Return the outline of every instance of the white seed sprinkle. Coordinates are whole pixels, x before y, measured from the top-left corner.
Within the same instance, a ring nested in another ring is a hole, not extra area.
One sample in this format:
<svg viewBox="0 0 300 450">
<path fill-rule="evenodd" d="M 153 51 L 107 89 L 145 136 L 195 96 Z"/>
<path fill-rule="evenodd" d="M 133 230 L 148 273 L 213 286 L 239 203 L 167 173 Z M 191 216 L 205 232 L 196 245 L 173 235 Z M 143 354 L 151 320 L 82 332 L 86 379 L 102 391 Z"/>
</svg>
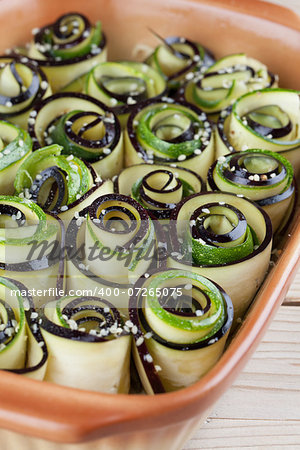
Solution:
<svg viewBox="0 0 300 450">
<path fill-rule="evenodd" d="M 132 105 L 136 104 L 136 100 L 135 100 L 131 97 L 129 96 L 127 99 L 127 103 L 128 105 Z"/>
<path fill-rule="evenodd" d="M 144 355 L 144 360 L 148 362 L 148 363 L 152 363 L 153 361 L 153 360 L 152 356 L 148 353 L 149 354 Z"/>
<path fill-rule="evenodd" d="M 184 161 L 186 159 L 186 155 L 182 154 L 178 156 L 177 159 L 179 161 Z"/>
<path fill-rule="evenodd" d="M 41 82 L 41 87 L 44 91 L 45 90 L 48 88 L 48 82 L 44 80 Z"/>
<path fill-rule="evenodd" d="M 144 341 L 144 337 L 142 336 L 141 336 L 137 339 L 136 344 L 136 346 L 138 346 L 142 345 Z"/>
</svg>

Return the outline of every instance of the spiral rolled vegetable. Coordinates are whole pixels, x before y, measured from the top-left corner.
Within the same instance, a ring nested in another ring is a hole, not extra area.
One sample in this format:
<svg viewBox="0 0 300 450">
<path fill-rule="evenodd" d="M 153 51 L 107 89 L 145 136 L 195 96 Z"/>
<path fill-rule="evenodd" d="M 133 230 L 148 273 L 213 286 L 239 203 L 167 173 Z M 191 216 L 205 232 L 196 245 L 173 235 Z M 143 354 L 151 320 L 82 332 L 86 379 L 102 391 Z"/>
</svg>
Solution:
<svg viewBox="0 0 300 450">
<path fill-rule="evenodd" d="M 124 324 L 119 312 L 111 303 L 106 300 L 92 296 L 77 297 L 73 296 L 66 296 L 45 305 L 40 315 L 42 333 L 46 343 L 49 354 L 49 359 L 44 379 L 48 381 L 71 387 L 111 393 L 128 393 L 130 384 L 130 371 L 129 373 L 131 338 L 130 333 L 124 329 Z"/>
<path fill-rule="evenodd" d="M 25 129 L 27 128 L 27 121 L 31 111 L 37 103 L 47 96 L 51 95 L 51 90 L 46 76 L 40 68 L 26 57 L 11 56 L 0 56 L 0 119 L 9 121 Z"/>
<path fill-rule="evenodd" d="M 187 39 L 183 37 L 168 37 L 165 39 L 162 38 L 154 32 L 154 33 L 162 42 L 162 44 L 156 47 L 152 54 L 146 59 L 146 63 L 158 71 L 167 80 L 168 86 L 171 90 L 176 90 L 182 84 L 193 77 L 193 73 L 198 71 L 202 68 L 206 68 L 212 65 L 215 61 L 214 57 L 210 51 L 198 43 Z"/>
<path fill-rule="evenodd" d="M 271 219 L 272 223 L 273 232 L 283 227 L 288 220 L 294 204 L 295 194 L 295 184 L 293 181 L 293 169 L 289 161 L 278 153 L 265 150 L 250 149 L 242 152 L 232 153 L 228 155 L 220 157 L 210 168 L 208 174 L 208 186 L 210 190 L 215 191 L 231 192 L 237 194 L 241 194 L 255 202 L 266 211 Z"/>
<path fill-rule="evenodd" d="M 169 219 L 173 208 L 184 198 L 192 194 L 200 192 L 204 189 L 204 185 L 201 179 L 196 173 L 184 168 L 175 168 L 163 165 L 158 165 L 141 164 L 125 168 L 114 181 L 114 190 L 121 194 L 130 196 L 140 203 L 146 209 L 150 211 L 158 219 Z"/>
<path fill-rule="evenodd" d="M 251 148 L 264 149 L 279 153 L 290 161 L 293 166 L 296 178 L 300 173 L 300 100 L 298 91 L 283 89 L 265 89 L 249 93 L 244 95 L 235 102 L 231 109 L 223 111 L 218 123 L 216 137 L 216 149 L 217 157 L 233 151 L 239 151 Z"/>
<path fill-rule="evenodd" d="M 242 95 L 248 92 L 260 89 L 277 87 L 278 77 L 269 72 L 266 66 L 257 60 L 249 57 L 243 53 L 223 57 L 210 67 L 203 73 L 197 73 L 194 78 L 187 83 L 184 89 L 184 98 L 189 102 L 196 105 L 208 114 L 216 114 L 227 108 L 238 98 Z"/>
<path fill-rule="evenodd" d="M 116 116 L 102 103 L 86 95 L 78 93 L 60 93 L 49 97 L 38 106 L 34 111 L 35 115 L 29 122 L 28 128 L 34 144 L 35 148 L 41 147 L 54 143 L 63 146 L 62 154 L 67 155 L 73 155 L 91 163 L 95 170 L 100 174 L 102 178 L 107 178 L 111 177 L 119 172 L 123 166 L 123 145 L 120 124 Z"/>
<path fill-rule="evenodd" d="M 229 296 L 215 283 L 200 275 L 186 270 L 170 269 L 163 271 L 156 271 L 147 278 L 143 277 L 138 280 L 133 289 L 129 304 L 130 317 L 134 339 L 133 353 L 136 366 L 145 390 L 149 394 L 153 394 L 176 390 L 191 385 L 200 379 L 217 362 L 221 355 L 233 320 L 233 307 Z"/>
<path fill-rule="evenodd" d="M 214 145 L 211 124 L 207 119 L 205 113 L 194 106 L 185 102 L 176 102 L 172 99 L 164 97 L 160 100 L 154 101 L 149 100 L 137 106 L 128 119 L 125 137 L 125 165 L 129 166 L 143 162 L 147 163 L 164 164 L 187 168 L 193 170 L 205 180 L 207 172 L 214 159 Z"/>
<path fill-rule="evenodd" d="M 15 280 L 0 276 L 0 368 L 15 373 L 21 374 L 35 379 L 42 380 L 45 373 L 48 355 L 44 340 L 39 327 L 38 314 L 34 308 L 32 300 L 25 286 Z"/>
<path fill-rule="evenodd" d="M 42 290 L 52 288 L 45 296 L 34 296 L 35 307 L 54 297 L 57 283 L 63 279 L 64 273 L 63 251 L 64 247 L 63 225 L 59 219 L 51 215 L 47 214 L 36 204 L 29 199 L 11 196 L 0 196 L 0 276 L 4 275 L 21 282 L 29 289 Z"/>
<path fill-rule="evenodd" d="M 84 92 L 89 95 L 99 100 L 112 109 L 119 118 L 123 126 L 126 124 L 126 120 L 134 105 L 149 98 L 158 98 L 166 93 L 166 84 L 165 80 L 160 73 L 146 64 L 127 61 L 129 62 L 107 62 L 99 64 L 92 69 L 87 76 L 85 84 Z"/>
<path fill-rule="evenodd" d="M 86 209 L 75 215 L 67 230 L 66 243 L 68 255 L 67 270 L 68 275 L 67 284 L 68 288 L 77 289 L 94 289 L 98 295 L 104 295 L 118 307 L 127 309 L 128 301 L 128 287 L 142 274 L 149 269 L 159 267 L 162 263 L 159 242 L 164 242 L 164 237 L 157 221 L 151 219 L 148 212 L 137 202 L 130 197 L 119 194 L 107 194 L 98 198 Z"/>
<path fill-rule="evenodd" d="M 112 191 L 112 181 L 103 182 L 92 167 L 78 158 L 72 155 L 66 156 L 61 154 L 63 148 L 57 145 L 52 145 L 35 151 L 25 160 L 17 172 L 14 184 L 16 193 L 23 193 L 25 197 L 31 199 L 45 210 L 57 214 L 61 218 L 65 220 L 70 220 L 74 215 L 75 210 L 79 211 L 89 205 L 98 196 Z"/>
<path fill-rule="evenodd" d="M 234 305 L 235 318 L 241 318 L 263 280 L 269 266 L 272 241 L 272 227 L 270 218 L 262 209 L 241 194 L 236 195 L 222 192 L 209 192 L 191 196 L 181 202 L 171 214 L 170 231 L 171 247 L 167 263 L 168 267 L 185 269 L 192 268 L 193 272 L 203 275 L 214 281 L 224 288 L 229 295 Z"/>
<path fill-rule="evenodd" d="M 33 39 L 28 48 L 18 48 L 14 49 L 14 53 L 24 55 L 43 69 L 47 76 L 54 92 L 56 92 L 72 81 L 88 71 L 95 65 L 106 60 L 107 49 L 106 48 L 106 38 L 102 31 L 101 23 L 99 21 L 94 25 L 82 14 L 74 12 L 60 16 L 56 21 L 41 28 L 32 29 Z"/>
<path fill-rule="evenodd" d="M 7 122 L 0 120 L 0 195 L 12 195 L 14 192 L 14 179 L 18 169 L 24 160 L 32 151 L 32 142 L 27 132 Z"/>
</svg>

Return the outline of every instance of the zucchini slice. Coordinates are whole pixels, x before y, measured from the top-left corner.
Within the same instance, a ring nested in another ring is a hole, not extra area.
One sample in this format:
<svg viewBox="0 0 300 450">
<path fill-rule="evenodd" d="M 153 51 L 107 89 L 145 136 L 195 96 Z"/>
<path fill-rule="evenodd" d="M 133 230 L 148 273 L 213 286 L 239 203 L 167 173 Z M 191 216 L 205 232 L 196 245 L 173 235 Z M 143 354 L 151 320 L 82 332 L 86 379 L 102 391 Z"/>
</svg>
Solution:
<svg viewBox="0 0 300 450">
<path fill-rule="evenodd" d="M 136 201 L 130 197 L 119 194 L 108 194 L 97 198 L 89 207 L 76 214 L 68 226 L 66 235 L 68 288 L 76 289 L 95 289 L 95 292 L 111 301 L 118 308 L 126 309 L 128 305 L 128 289 L 142 273 L 149 269 L 160 267 L 165 263 L 165 239 L 164 234 L 157 220 L 151 218 L 150 214 Z"/>
<path fill-rule="evenodd" d="M 291 163 L 285 158 L 278 153 L 265 150 L 252 149 L 221 156 L 209 169 L 207 182 L 209 190 L 224 192 L 231 192 L 237 194 L 241 194 L 255 202 L 267 212 L 272 222 L 273 233 L 282 229 L 289 219 L 295 200 L 295 182 L 293 179 L 293 169 Z"/>
<path fill-rule="evenodd" d="M 84 92 L 106 104 L 118 117 L 123 127 L 125 126 L 129 114 L 132 110 L 134 105 L 149 98 L 156 99 L 166 93 L 166 82 L 163 76 L 158 72 L 146 64 L 127 61 L 129 62 L 106 62 L 99 64 L 92 69 L 87 76 L 86 79 Z"/>
<path fill-rule="evenodd" d="M 194 106 L 185 102 L 175 102 L 172 98 L 162 97 L 162 100 L 149 100 L 137 105 L 129 117 L 125 134 L 125 167 L 143 162 L 147 163 L 164 164 L 191 169 L 205 180 L 208 169 L 214 160 L 214 142 L 211 124 L 203 112 Z"/>
<path fill-rule="evenodd" d="M 56 295 L 57 283 L 63 284 L 64 278 L 64 227 L 62 221 L 54 215 L 46 214 L 39 206 L 29 199 L 11 196 L 0 196 L 0 276 L 7 276 L 23 283 L 30 291 L 34 288 L 36 293 L 33 297 L 35 306 L 38 307 Z M 39 295 L 38 290 L 42 290 L 42 294 L 45 288 L 49 290 L 46 295 Z"/>
<path fill-rule="evenodd" d="M 85 16 L 79 13 L 68 13 L 60 17 L 53 23 L 47 25 L 39 29 L 33 29 L 33 39 L 28 48 L 14 48 L 13 53 L 28 57 L 34 63 L 39 65 L 44 71 L 48 78 L 53 92 L 56 92 L 90 70 L 95 65 L 106 60 L 107 53 L 106 38 L 102 30 L 101 22 L 97 22 L 93 26 Z"/>
<path fill-rule="evenodd" d="M 63 219 L 71 219 L 74 215 L 75 210 L 79 211 L 85 207 L 101 194 L 112 192 L 112 181 L 103 182 L 91 165 L 72 155 L 66 156 L 61 154 L 63 148 L 55 144 L 50 146 L 39 149 L 32 153 L 23 163 L 16 174 L 15 183 L 15 189 L 17 194 L 22 192 L 26 198 L 31 199 L 45 210 L 56 214 Z"/>
<path fill-rule="evenodd" d="M 26 57 L 14 56 L 0 56 L 0 119 L 8 121 L 27 130 L 27 121 L 31 117 L 30 113 L 37 103 L 51 94 L 52 92 L 45 74 L 37 64 L 35 64 Z"/>
<path fill-rule="evenodd" d="M 34 308 L 32 299 L 26 287 L 21 283 L 12 279 L 0 276 L 0 368 L 14 373 L 21 374 L 34 379 L 41 380 L 44 378 L 48 357 L 47 347 L 40 330 L 40 325 L 37 312 Z"/>
<path fill-rule="evenodd" d="M 300 90 L 279 89 L 265 89 L 246 94 L 238 99 L 232 107 L 222 112 L 218 122 L 216 134 L 216 157 L 226 154 L 233 151 L 239 151 L 251 148 L 264 149 L 279 153 L 291 162 L 293 166 L 296 179 L 300 174 L 300 160 L 299 156 L 300 150 Z"/>
<path fill-rule="evenodd" d="M 164 39 L 154 32 L 155 36 L 159 38 L 162 42 L 162 44 L 156 47 L 151 55 L 147 58 L 145 62 L 158 71 L 166 79 L 169 88 L 172 92 L 177 90 L 185 81 L 193 78 L 193 74 L 212 65 L 215 61 L 213 54 L 209 50 L 198 43 L 187 39 L 183 37 L 168 37 Z"/>
<path fill-rule="evenodd" d="M 173 208 L 184 198 L 195 193 L 198 193 L 204 190 L 204 184 L 200 177 L 194 172 L 188 169 L 163 165 L 159 165 L 139 164 L 126 168 L 114 179 L 114 191 L 124 195 L 129 195 L 140 203 L 145 209 L 150 211 L 158 219 L 169 219 Z"/>
<path fill-rule="evenodd" d="M 134 340 L 133 354 L 136 366 L 145 391 L 149 394 L 154 394 L 172 391 L 188 386 L 198 381 L 219 359 L 223 351 L 233 319 L 233 308 L 230 298 L 217 284 L 198 274 L 187 270 L 175 269 L 156 271 L 140 278 L 133 287 L 129 305 L 130 318 Z"/>
<path fill-rule="evenodd" d="M 245 93 L 260 89 L 277 87 L 278 83 L 278 77 L 269 72 L 266 66 L 257 60 L 249 57 L 245 53 L 235 54 L 223 57 L 210 67 L 204 72 L 197 73 L 193 79 L 186 84 L 184 91 L 184 98 L 189 102 L 196 105 L 208 114 L 215 115 L 228 107 L 238 98 Z"/>
<path fill-rule="evenodd" d="M 244 198 L 243 194 L 235 194 L 220 192 L 209 192 L 194 195 L 185 199 L 176 207 L 171 216 L 169 233 L 171 242 L 171 246 L 167 263 L 167 267 L 186 269 L 190 268 L 194 272 L 207 277 L 222 286 L 231 298 L 234 306 L 235 319 L 241 318 L 254 297 L 265 276 L 269 266 L 272 242 L 272 225 L 268 214 L 251 201 Z"/>
<path fill-rule="evenodd" d="M 29 122 L 28 129 L 33 141 L 35 149 L 55 143 L 62 146 L 62 154 L 75 156 L 91 163 L 95 170 L 105 179 L 119 173 L 123 166 L 123 140 L 119 120 L 107 106 L 95 99 L 81 93 L 57 93 L 41 102 L 34 111 L 35 117 Z"/>
<path fill-rule="evenodd" d="M 104 299 L 92 296 L 66 296 L 45 305 L 40 313 L 42 334 L 46 342 L 49 355 L 49 359 L 44 380 L 75 388 L 111 393 L 128 393 L 130 384 L 130 359 L 131 337 L 129 332 L 124 329 L 124 322 L 119 312 L 114 305 Z"/>
</svg>

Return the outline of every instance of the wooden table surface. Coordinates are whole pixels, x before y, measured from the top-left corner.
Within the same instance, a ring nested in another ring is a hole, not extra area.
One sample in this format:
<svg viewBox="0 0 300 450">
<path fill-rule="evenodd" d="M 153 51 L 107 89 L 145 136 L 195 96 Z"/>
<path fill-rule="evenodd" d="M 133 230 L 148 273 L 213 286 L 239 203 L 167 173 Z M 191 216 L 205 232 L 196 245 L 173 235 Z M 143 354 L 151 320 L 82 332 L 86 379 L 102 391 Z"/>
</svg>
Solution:
<svg viewBox="0 0 300 450">
<path fill-rule="evenodd" d="M 215 406 L 211 415 L 200 428 L 192 439 L 185 445 L 184 449 L 195 450 L 236 449 L 293 450 L 300 449 L 300 268 L 285 300 L 255 353 L 233 385 L 224 395 Z"/>
</svg>

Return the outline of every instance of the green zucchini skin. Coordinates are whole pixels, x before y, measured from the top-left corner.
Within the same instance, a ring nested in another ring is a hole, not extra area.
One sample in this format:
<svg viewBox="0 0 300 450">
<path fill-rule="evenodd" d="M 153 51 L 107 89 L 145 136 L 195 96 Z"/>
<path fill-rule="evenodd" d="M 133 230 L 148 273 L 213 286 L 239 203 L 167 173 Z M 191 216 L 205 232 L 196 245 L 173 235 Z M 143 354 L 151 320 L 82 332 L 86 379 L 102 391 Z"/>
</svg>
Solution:
<svg viewBox="0 0 300 450">
<path fill-rule="evenodd" d="M 0 195 L 12 195 L 14 192 L 14 180 L 18 169 L 24 161 L 32 152 L 32 140 L 26 131 L 16 126 L 5 121 L 0 120 Z"/>
</svg>

